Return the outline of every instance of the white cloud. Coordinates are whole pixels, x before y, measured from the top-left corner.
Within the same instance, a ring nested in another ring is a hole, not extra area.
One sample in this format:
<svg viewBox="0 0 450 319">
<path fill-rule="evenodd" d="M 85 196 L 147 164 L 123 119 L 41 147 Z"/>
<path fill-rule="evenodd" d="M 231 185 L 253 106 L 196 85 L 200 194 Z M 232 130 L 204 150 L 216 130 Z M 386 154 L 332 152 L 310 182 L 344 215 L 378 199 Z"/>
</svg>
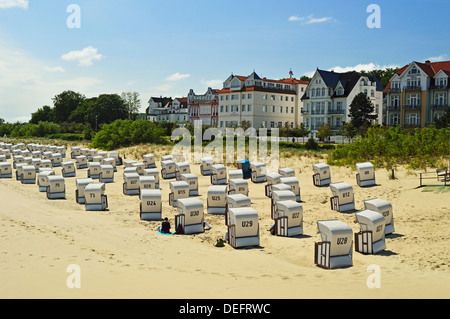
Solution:
<svg viewBox="0 0 450 319">
<path fill-rule="evenodd" d="M 100 80 L 87 74 L 82 76 L 73 78 L 66 72 L 62 72 L 63 68 L 51 66 L 51 63 L 38 59 L 31 54 L 18 49 L 11 46 L 10 42 L 3 40 L 0 36 L 0 103 L 1 117 L 9 122 L 20 121 L 27 121 L 31 118 L 31 114 L 44 105 L 53 105 L 52 97 L 66 90 L 73 90 L 86 95 L 98 95 L 101 91 L 103 94 L 106 89 L 100 85 L 105 84 Z"/>
<path fill-rule="evenodd" d="M 305 19 L 304 17 L 294 16 L 290 16 L 288 20 L 291 21 L 301 21 Z"/>
<path fill-rule="evenodd" d="M 65 70 L 61 67 L 58 66 L 54 67 L 45 67 L 44 70 L 51 73 L 56 73 L 65 72 Z"/>
<path fill-rule="evenodd" d="M 223 80 L 219 79 L 207 80 L 202 79 L 200 82 L 204 85 L 213 89 L 215 89 L 222 88 L 223 84 Z"/>
<path fill-rule="evenodd" d="M 18 7 L 19 8 L 28 9 L 29 2 L 27 1 L 29 0 L 0 0 L 0 9 L 6 9 Z"/>
<path fill-rule="evenodd" d="M 322 23 L 333 20 L 332 19 L 331 17 L 314 18 L 313 15 L 311 15 L 304 17 L 294 16 L 290 16 L 288 20 L 291 22 L 301 22 L 302 25 L 305 25 Z"/>
<path fill-rule="evenodd" d="M 185 79 L 190 77 L 190 74 L 181 74 L 178 72 L 176 73 L 171 75 L 165 78 L 166 81 L 177 81 Z"/>
<path fill-rule="evenodd" d="M 331 17 L 316 18 L 314 18 L 311 16 L 310 15 L 305 23 L 306 24 L 313 24 L 327 22 L 327 21 L 331 20 Z"/>
<path fill-rule="evenodd" d="M 370 63 L 362 64 L 358 64 L 354 66 L 348 66 L 344 67 L 340 66 L 336 66 L 327 70 L 328 71 L 333 71 L 338 73 L 342 73 L 354 71 L 359 72 L 363 71 L 368 72 L 375 70 L 384 70 L 388 68 L 398 68 L 401 66 L 397 65 L 380 65 L 372 62 Z M 315 71 L 310 71 L 312 72 L 307 72 L 303 75 L 310 77 L 312 77 L 315 73 Z"/>
<path fill-rule="evenodd" d="M 364 71 L 369 72 L 367 71 L 380 70 L 384 70 L 388 68 L 396 68 L 400 66 L 396 65 L 386 65 L 382 66 L 378 64 L 376 64 L 372 62 L 372 63 L 363 64 L 359 64 L 354 66 L 340 67 L 342 66 L 336 66 L 328 70 L 329 71 L 333 70 L 334 71 L 340 73 L 355 71 L 359 72 Z"/>
<path fill-rule="evenodd" d="M 440 56 L 434 57 L 430 57 L 424 60 L 429 60 L 431 62 L 440 62 L 448 60 L 448 55 L 446 54 L 441 54 Z"/>
<path fill-rule="evenodd" d="M 98 49 L 91 46 L 90 46 L 78 51 L 74 50 L 62 55 L 62 59 L 68 61 L 78 61 L 78 65 L 83 66 L 91 66 L 95 60 L 101 60 L 103 57 L 103 55 L 98 53 Z"/>
</svg>

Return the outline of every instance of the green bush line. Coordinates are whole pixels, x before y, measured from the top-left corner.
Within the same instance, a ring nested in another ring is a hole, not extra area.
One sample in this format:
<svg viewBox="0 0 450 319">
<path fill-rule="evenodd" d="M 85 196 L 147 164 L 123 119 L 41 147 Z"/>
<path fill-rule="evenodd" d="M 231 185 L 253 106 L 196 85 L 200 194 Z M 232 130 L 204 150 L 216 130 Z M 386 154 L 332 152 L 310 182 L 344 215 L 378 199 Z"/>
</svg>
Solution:
<svg viewBox="0 0 450 319">
<path fill-rule="evenodd" d="M 366 136 L 362 138 L 358 138 L 351 144 L 341 145 L 331 152 L 328 162 L 331 165 L 354 165 L 359 162 L 371 161 L 376 167 L 391 169 L 398 165 L 405 165 L 413 169 L 445 166 L 443 158 L 450 155 L 450 129 L 438 129 L 431 126 L 424 128 L 410 131 L 395 127 L 388 128 L 376 127 L 369 128 Z"/>
</svg>

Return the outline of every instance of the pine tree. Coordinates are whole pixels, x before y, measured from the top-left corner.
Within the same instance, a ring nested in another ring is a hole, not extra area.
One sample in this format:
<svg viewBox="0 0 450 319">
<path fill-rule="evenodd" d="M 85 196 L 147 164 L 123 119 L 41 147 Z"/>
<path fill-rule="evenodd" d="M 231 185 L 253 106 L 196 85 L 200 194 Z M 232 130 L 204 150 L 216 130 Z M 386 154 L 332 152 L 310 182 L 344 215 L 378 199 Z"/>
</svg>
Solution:
<svg viewBox="0 0 450 319">
<path fill-rule="evenodd" d="M 369 97 L 367 97 L 364 93 L 360 93 L 356 95 L 349 107 L 349 116 L 351 119 L 350 123 L 351 123 L 353 127 L 357 130 L 359 134 L 364 135 L 374 120 L 375 121 L 377 119 L 377 115 L 374 112 L 374 106 Z"/>
</svg>

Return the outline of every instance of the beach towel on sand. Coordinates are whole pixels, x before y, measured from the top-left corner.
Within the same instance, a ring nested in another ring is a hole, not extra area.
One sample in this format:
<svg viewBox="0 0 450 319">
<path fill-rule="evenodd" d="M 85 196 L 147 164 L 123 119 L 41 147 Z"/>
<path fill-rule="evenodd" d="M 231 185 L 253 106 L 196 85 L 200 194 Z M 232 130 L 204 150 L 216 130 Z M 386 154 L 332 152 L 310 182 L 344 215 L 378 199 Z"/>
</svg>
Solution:
<svg viewBox="0 0 450 319">
<path fill-rule="evenodd" d="M 171 232 L 169 233 L 163 233 L 159 231 L 157 233 L 161 235 L 173 235 L 176 234 Z"/>
</svg>

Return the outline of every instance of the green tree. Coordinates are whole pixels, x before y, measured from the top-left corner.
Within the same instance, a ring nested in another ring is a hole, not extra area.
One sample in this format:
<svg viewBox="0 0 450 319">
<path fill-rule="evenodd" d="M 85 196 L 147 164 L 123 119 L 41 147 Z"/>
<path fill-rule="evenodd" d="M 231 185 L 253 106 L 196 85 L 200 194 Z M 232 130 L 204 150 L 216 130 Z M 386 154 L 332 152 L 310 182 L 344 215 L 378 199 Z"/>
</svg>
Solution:
<svg viewBox="0 0 450 319">
<path fill-rule="evenodd" d="M 54 106 L 53 118 L 53 122 L 59 123 L 66 122 L 69 118 L 72 112 L 76 110 L 82 103 L 85 98 L 85 96 L 79 93 L 69 90 L 62 93 L 58 95 L 53 98 Z"/>
<path fill-rule="evenodd" d="M 350 122 L 360 135 L 364 135 L 367 131 L 373 121 L 377 119 L 377 115 L 372 113 L 374 113 L 374 106 L 369 97 L 367 97 L 364 93 L 360 93 L 356 95 L 349 107 L 349 116 L 352 120 Z"/>
<path fill-rule="evenodd" d="M 312 78 L 305 75 L 301 77 L 300 80 L 303 81 L 311 82 Z"/>
<path fill-rule="evenodd" d="M 353 123 L 347 122 L 343 124 L 343 125 L 338 132 L 338 134 L 346 137 L 350 139 L 352 139 L 357 135 L 357 131 L 352 124 Z"/>
<path fill-rule="evenodd" d="M 129 116 L 129 119 L 135 119 L 135 116 L 140 113 L 139 112 L 141 107 L 141 101 L 139 97 L 139 93 L 137 92 L 124 92 L 120 95 L 125 102 Z"/>
<path fill-rule="evenodd" d="M 435 117 L 434 122 L 435 122 L 435 126 L 439 129 L 441 128 L 445 128 L 450 127 L 450 107 L 448 107 L 443 115 L 439 117 Z"/>
<path fill-rule="evenodd" d="M 333 131 L 331 125 L 327 123 L 323 123 L 320 127 L 318 131 L 317 136 L 325 141 L 325 140 L 329 139 L 329 137 L 333 135 Z"/>
<path fill-rule="evenodd" d="M 53 120 L 54 116 L 54 111 L 50 106 L 46 105 L 41 108 L 39 108 L 36 112 L 32 114 L 32 119 L 31 117 L 30 123 L 34 124 L 38 124 L 40 122 L 49 122 Z"/>
</svg>

